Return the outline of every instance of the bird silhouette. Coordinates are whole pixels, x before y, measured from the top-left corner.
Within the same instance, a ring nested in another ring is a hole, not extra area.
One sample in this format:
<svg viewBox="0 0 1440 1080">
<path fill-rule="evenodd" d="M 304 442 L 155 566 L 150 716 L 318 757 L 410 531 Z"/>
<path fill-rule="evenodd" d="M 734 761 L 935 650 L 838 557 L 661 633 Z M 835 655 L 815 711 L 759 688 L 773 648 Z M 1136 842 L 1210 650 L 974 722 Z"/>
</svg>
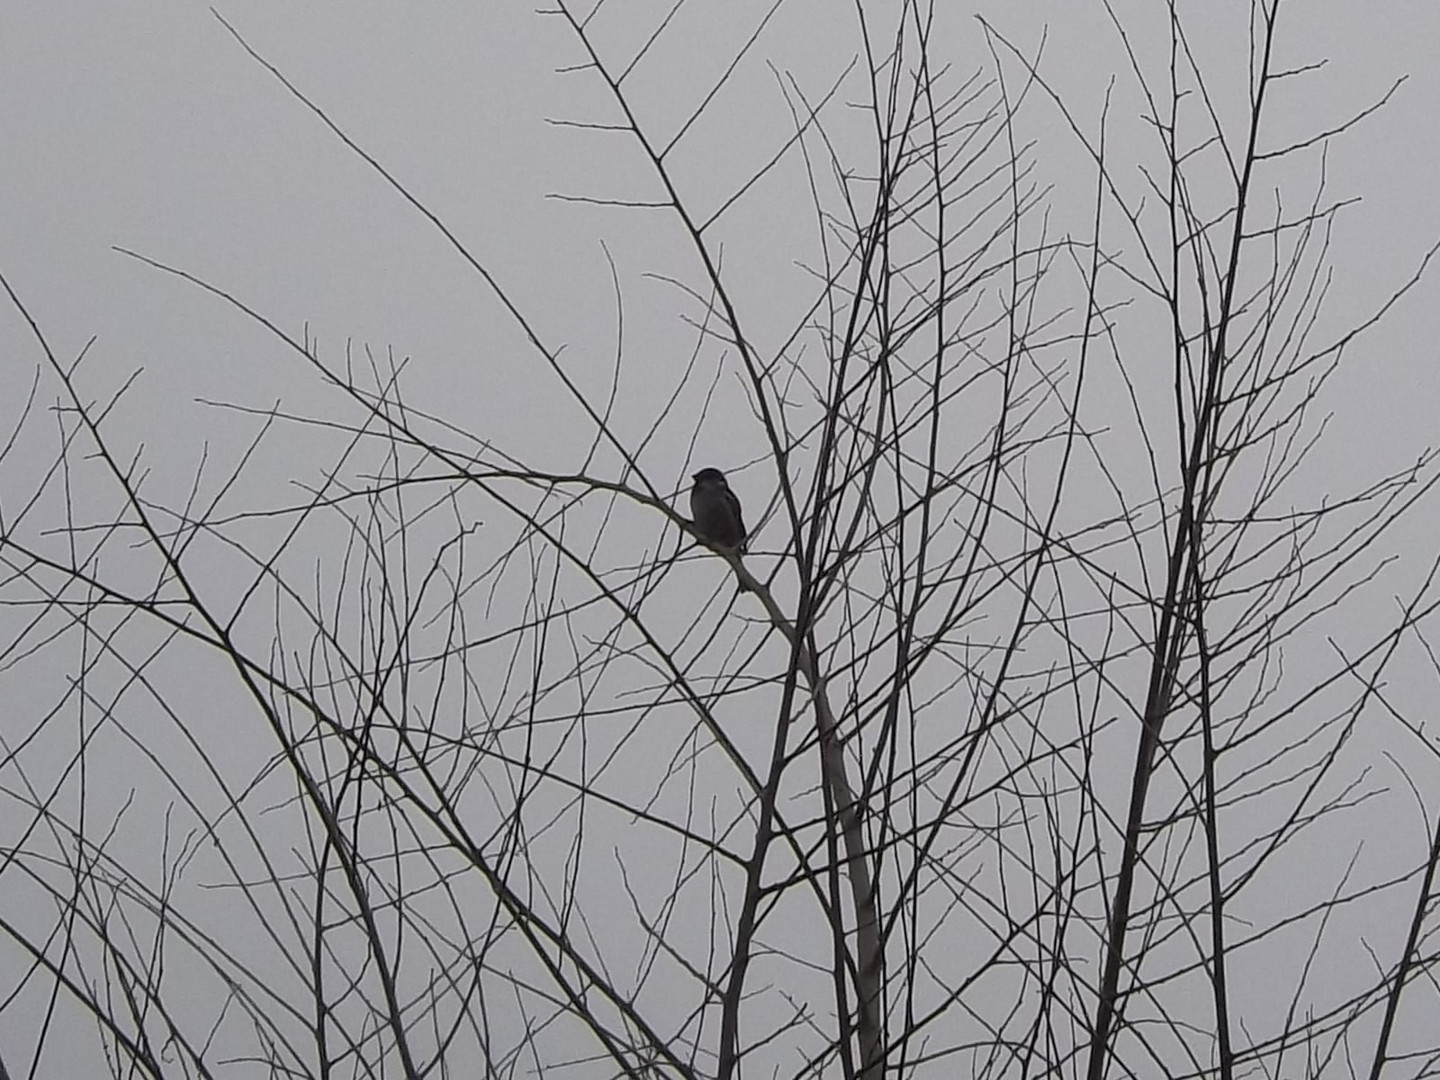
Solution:
<svg viewBox="0 0 1440 1080">
<path fill-rule="evenodd" d="M 716 468 L 706 467 L 693 474 L 693 484 L 690 494 L 690 504 L 695 532 L 714 546 L 741 554 L 746 550 L 746 532 L 739 500 L 731 490 L 723 473 Z"/>
</svg>

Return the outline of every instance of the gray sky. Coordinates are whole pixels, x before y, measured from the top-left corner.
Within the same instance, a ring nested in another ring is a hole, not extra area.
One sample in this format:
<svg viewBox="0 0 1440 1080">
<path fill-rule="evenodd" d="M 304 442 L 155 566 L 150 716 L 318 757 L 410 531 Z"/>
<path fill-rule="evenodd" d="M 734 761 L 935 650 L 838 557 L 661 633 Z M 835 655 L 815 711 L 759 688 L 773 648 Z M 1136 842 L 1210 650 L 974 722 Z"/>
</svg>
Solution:
<svg viewBox="0 0 1440 1080">
<path fill-rule="evenodd" d="M 139 367 L 144 381 L 116 412 L 112 430 L 124 446 L 143 444 L 156 490 L 184 492 L 206 442 L 232 459 L 256 424 L 197 404 L 197 397 L 316 413 L 327 406 L 316 375 L 223 302 L 111 250 L 124 246 L 224 287 L 296 337 L 305 325 L 331 358 L 351 343 L 412 358 L 405 380 L 409 402 L 521 454 L 536 468 L 572 468 L 584 444 L 567 437 L 579 415 L 563 404 L 504 310 L 441 235 L 241 48 L 204 4 L 139 0 L 118 5 L 61 0 L 6 5 L 0 21 L 0 267 L 64 356 L 98 336 L 81 382 L 102 399 Z M 545 118 L 614 122 L 613 106 L 588 73 L 556 73 L 583 58 L 565 27 L 522 4 L 220 3 L 219 13 L 476 252 L 581 382 L 603 391 L 618 342 L 609 250 L 624 296 L 624 421 L 640 432 L 670 373 L 693 349 L 695 304 L 662 277 L 698 283 L 692 252 L 665 210 L 601 208 L 545 198 L 548 193 L 654 199 L 653 181 L 624 135 L 553 126 Z M 1330 61 L 1320 73 L 1278 84 L 1271 116 L 1281 141 L 1304 139 L 1378 100 L 1400 74 L 1410 77 L 1385 110 L 1336 143 L 1328 162 L 1331 197 L 1364 196 L 1339 222 L 1329 329 L 1360 320 L 1402 283 L 1440 233 L 1440 154 L 1434 134 L 1440 107 L 1440 8 L 1430 0 L 1296 0 L 1283 6 L 1285 64 Z M 858 48 L 849 6 L 799 0 L 784 6 L 736 77 L 674 153 L 685 195 L 705 214 L 774 151 L 791 126 L 770 62 L 818 97 Z M 1353 349 L 1326 405 L 1336 411 L 1312 484 L 1342 489 L 1411 460 L 1435 440 L 1440 310 L 1433 277 Z M 1118 45 L 1098 4 L 1021 2 L 971 5 L 942 22 L 958 70 L 989 62 L 971 11 L 1032 50 L 1048 26 L 1044 68 L 1092 130 L 1112 74 L 1118 73 L 1115 158 L 1122 161 L 1143 134 Z M 810 284 L 797 263 L 814 258 L 815 227 L 800 171 L 787 161 L 714 228 L 744 317 L 762 347 L 787 330 Z M 690 4 L 630 86 L 655 131 L 673 132 L 717 78 L 767 5 Z M 1083 228 L 1093 179 L 1053 110 L 1034 105 L 1021 121 L 1027 137 L 1042 139 L 1041 177 L 1057 187 L 1057 216 Z M 761 460 L 766 449 L 732 380 L 724 381 L 700 450 L 728 469 Z M 9 431 L 36 358 L 15 312 L 0 311 L 0 431 Z M 669 4 L 611 0 L 596 36 L 618 56 L 631 54 Z M 1246 68 L 1226 20 L 1244 18 L 1244 4 L 1221 3 L 1195 43 L 1215 71 Z M 263 451 L 255 477 L 314 481 L 323 461 L 306 459 L 302 432 Z M 683 484 L 683 424 L 656 441 L 649 462 L 657 483 Z M 0 466 L 0 495 L 26 489 L 26 447 Z M 741 472 L 755 503 L 766 498 L 764 465 Z M 1426 545 L 1438 515 L 1430 507 L 1404 542 Z M 238 754 L 263 754 L 233 732 L 215 734 Z M 1303 185 L 1285 204 L 1298 208 L 1311 188 Z"/>
<path fill-rule="evenodd" d="M 148 437 L 193 445 L 187 400 L 289 386 L 304 378 L 213 304 L 110 251 L 111 244 L 130 247 L 224 285 L 290 330 L 307 321 L 324 344 L 351 338 L 416 356 L 410 392 L 423 395 L 431 378 L 461 414 L 502 429 L 518 416 L 483 390 L 508 376 L 504 319 L 436 233 L 242 52 L 202 3 L 11 4 L 0 18 L 0 133 L 6 150 L 0 176 L 0 235 L 6 273 L 66 350 L 98 334 L 97 375 L 146 367 L 148 391 L 174 401 L 166 426 Z M 580 56 L 561 25 L 515 4 L 325 5 L 234 3 L 219 8 L 255 46 L 445 220 L 525 306 L 543 315 L 548 338 L 582 352 L 613 347 L 613 300 L 600 242 L 610 245 L 627 292 L 634 356 L 687 347 L 673 296 L 640 275 L 691 270 L 673 225 L 657 212 L 604 210 L 544 200 L 547 192 L 643 196 L 649 181 L 623 137 L 546 127 L 545 116 L 611 120 L 610 107 L 587 76 L 552 73 Z M 1337 292 L 1359 305 L 1375 299 L 1440 230 L 1433 123 L 1440 81 L 1428 54 L 1440 16 L 1425 0 L 1375 5 L 1316 1 L 1286 5 L 1284 40 L 1295 62 L 1330 59 L 1321 75 L 1279 86 L 1272 116 L 1292 132 L 1309 131 L 1373 100 L 1401 73 L 1410 79 L 1388 109 L 1334 149 L 1329 168 L 1334 193 L 1364 195 L 1337 238 Z M 825 4 L 787 3 L 741 74 L 675 159 L 703 206 L 708 185 L 718 196 L 767 155 L 789 121 L 765 58 L 817 93 L 856 49 L 852 18 Z M 1336 418 L 1341 430 L 1357 436 L 1380 414 L 1396 437 L 1425 441 L 1434 367 L 1422 342 L 1436 338 L 1432 305 L 1418 299 L 1369 340 L 1355 371 L 1365 392 L 1363 416 Z M 1050 27 L 1045 69 L 1092 120 L 1119 55 L 1099 5 L 1026 3 L 974 8 L 1022 43 Z M 755 19 L 686 11 L 632 87 L 663 131 L 707 89 Z M 780 212 L 796 174 L 783 172 L 734 216 L 732 252 L 758 301 L 770 295 L 815 238 L 808 214 Z M 664 5 L 630 3 L 600 37 L 624 53 Z M 954 17 L 960 67 L 985 59 L 971 20 Z M 1037 109 L 1029 119 L 1036 136 L 1059 136 Z M 751 324 L 767 330 L 765 305 L 756 302 Z M 1063 139 L 1043 159 L 1064 162 Z"/>
</svg>

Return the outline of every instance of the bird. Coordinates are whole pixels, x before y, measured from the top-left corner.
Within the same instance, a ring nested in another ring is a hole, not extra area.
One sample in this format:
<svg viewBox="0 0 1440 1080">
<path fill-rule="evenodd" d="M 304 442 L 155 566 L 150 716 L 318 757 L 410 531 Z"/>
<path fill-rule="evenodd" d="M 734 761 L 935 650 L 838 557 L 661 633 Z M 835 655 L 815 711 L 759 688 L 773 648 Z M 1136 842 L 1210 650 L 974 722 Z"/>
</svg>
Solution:
<svg viewBox="0 0 1440 1080">
<path fill-rule="evenodd" d="M 706 467 L 693 474 L 694 483 L 690 493 L 690 503 L 694 530 L 706 541 L 719 548 L 741 554 L 745 553 L 747 537 L 740 502 L 728 485 L 724 475 L 718 468 Z"/>
</svg>

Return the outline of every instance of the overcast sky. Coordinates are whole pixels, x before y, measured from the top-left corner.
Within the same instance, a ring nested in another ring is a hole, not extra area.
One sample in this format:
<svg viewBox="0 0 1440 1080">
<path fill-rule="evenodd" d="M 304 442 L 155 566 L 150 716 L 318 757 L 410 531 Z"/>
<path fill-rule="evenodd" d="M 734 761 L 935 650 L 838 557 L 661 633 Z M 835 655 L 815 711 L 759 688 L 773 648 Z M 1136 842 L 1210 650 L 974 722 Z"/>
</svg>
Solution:
<svg viewBox="0 0 1440 1080">
<path fill-rule="evenodd" d="M 252 322 L 214 297 L 113 250 L 120 246 L 192 273 L 228 291 L 297 338 L 305 329 L 333 359 L 350 343 L 411 360 L 405 382 L 411 402 L 522 455 L 536 468 L 571 468 L 586 443 L 569 438 L 571 417 L 501 305 L 434 227 L 243 49 L 205 4 L 170 0 L 44 0 L 0 8 L 0 268 L 64 357 L 97 338 L 81 376 L 88 395 L 103 399 L 139 368 L 143 381 L 113 417 L 113 436 L 132 449 L 143 442 L 154 488 L 179 502 L 206 444 L 233 455 L 256 424 L 197 403 L 200 398 L 318 413 L 326 407 L 319 379 Z M 668 370 L 693 348 L 695 304 L 665 277 L 699 285 L 692 252 L 665 210 L 589 206 L 547 195 L 656 199 L 653 180 L 625 136 L 546 124 L 547 118 L 614 123 L 614 107 L 590 74 L 559 71 L 584 59 L 568 29 L 519 2 L 314 3 L 219 1 L 219 14 L 471 248 L 578 375 L 601 389 L 618 341 L 611 256 L 625 300 L 624 354 L 629 390 L 641 400 L 662 386 L 648 372 Z M 1386 108 L 1335 144 L 1327 164 L 1330 196 L 1364 198 L 1342 217 L 1333 246 L 1332 329 L 1362 319 L 1408 278 L 1440 233 L 1439 6 L 1432 0 L 1287 0 L 1283 67 L 1329 61 L 1319 73 L 1278 85 L 1273 115 L 1279 141 L 1303 140 L 1378 101 L 1401 75 L 1409 77 Z M 859 50 L 850 4 L 796 0 L 783 5 L 735 77 L 676 151 L 673 164 L 688 197 L 707 214 L 769 156 L 790 131 L 791 117 L 770 64 L 819 97 Z M 1434 404 L 1440 397 L 1440 280 L 1432 276 L 1349 354 L 1326 407 L 1336 411 L 1315 484 L 1341 489 L 1412 460 L 1437 439 Z M 1093 132 L 1111 77 L 1118 76 L 1114 159 L 1141 158 L 1139 108 L 1118 42 L 1097 2 L 1005 2 L 962 4 L 945 13 L 943 47 L 958 70 L 990 63 L 973 13 L 1032 51 L 1045 36 L 1044 70 Z M 799 263 L 814 259 L 815 229 L 802 174 L 786 164 L 715 228 L 749 330 L 761 341 L 787 331 L 810 284 Z M 631 83 L 646 125 L 671 134 L 714 83 L 769 4 L 707 1 L 688 5 Z M 1082 228 L 1094 180 L 1055 111 L 1036 106 L 1021 119 L 1025 137 L 1042 140 L 1040 178 L 1055 185 L 1057 215 Z M 766 449 L 738 392 L 727 382 L 700 451 L 727 470 L 762 461 Z M 1188 3 L 1209 71 L 1245 73 L 1243 3 Z M 38 359 L 15 311 L 0 310 L 0 432 L 9 432 Z M 670 3 L 609 0 L 595 34 L 614 57 L 631 55 L 662 18 Z M 325 462 L 303 457 L 304 435 L 266 451 L 249 482 L 315 480 Z M 653 447 L 656 483 L 683 483 L 680 432 Z M 26 471 L 43 461 L 24 446 L 0 466 L 0 496 L 27 488 Z M 1159 4 L 1130 0 L 1116 7 L 1140 26 Z M 1432 507 L 1406 543 L 1423 547 L 1440 517 Z M 760 501 L 768 474 L 758 465 L 740 473 Z"/>
<path fill-rule="evenodd" d="M 249 331 L 215 304 L 109 250 L 126 246 L 225 285 L 290 330 L 308 321 L 322 342 L 365 341 L 416 356 L 414 393 L 432 377 L 451 392 L 475 387 L 455 370 L 498 372 L 506 328 L 482 289 L 436 233 L 242 51 L 202 2 L 57 2 L 9 4 L 0 16 L 0 261 L 19 292 L 67 350 L 98 334 L 97 377 L 146 367 L 150 391 L 173 401 L 282 389 L 296 375 L 286 360 L 273 370 Z M 221 3 L 219 12 L 352 136 L 428 204 L 572 350 L 613 345 L 612 292 L 600 242 L 609 244 L 630 297 L 636 354 L 685 345 L 674 325 L 679 299 L 640 275 L 690 270 L 672 224 L 653 212 L 607 211 L 544 200 L 547 193 L 648 196 L 648 178 L 625 139 L 545 126 L 544 117 L 613 120 L 608 102 L 588 77 L 553 72 L 582 58 L 563 26 L 519 3 L 315 4 Z M 1375 295 L 1414 262 L 1425 238 L 1440 235 L 1440 152 L 1433 137 L 1440 82 L 1431 54 L 1440 14 L 1427 0 L 1374 4 L 1300 0 L 1285 5 L 1282 41 L 1294 62 L 1330 60 L 1321 74 L 1277 90 L 1273 116 L 1281 129 L 1313 129 L 1375 100 L 1399 74 L 1410 78 L 1390 107 L 1331 152 L 1331 190 L 1366 199 L 1341 229 L 1336 256 L 1339 291 Z M 790 122 L 766 59 L 817 94 L 858 50 L 852 15 L 834 4 L 786 3 L 740 74 L 675 162 L 703 206 L 761 161 Z M 1097 3 L 1001 3 L 956 11 L 953 62 L 968 69 L 986 59 L 970 10 L 1031 47 L 1048 26 L 1046 68 L 1082 116 L 1095 117 L 1120 54 Z M 691 109 L 750 31 L 764 4 L 704 12 L 690 4 L 632 87 L 660 131 Z M 1413 391 L 1384 400 L 1392 432 L 1422 440 L 1435 387 L 1435 305 L 1418 297 L 1366 346 L 1366 382 L 1394 361 L 1384 377 Z M 787 172 L 734 221 L 732 250 L 770 290 L 814 238 L 808 214 L 776 214 Z M 599 36 L 621 55 L 633 49 L 667 5 L 629 2 L 606 9 Z M 1066 161 L 1058 123 L 1037 108 L 1027 122 L 1056 147 L 1041 158 Z M 1233 51 L 1239 4 L 1214 7 L 1216 31 Z M 166 414 L 178 440 L 190 440 L 189 409 Z M 503 425 L 514 410 L 498 410 L 484 420 Z"/>
</svg>

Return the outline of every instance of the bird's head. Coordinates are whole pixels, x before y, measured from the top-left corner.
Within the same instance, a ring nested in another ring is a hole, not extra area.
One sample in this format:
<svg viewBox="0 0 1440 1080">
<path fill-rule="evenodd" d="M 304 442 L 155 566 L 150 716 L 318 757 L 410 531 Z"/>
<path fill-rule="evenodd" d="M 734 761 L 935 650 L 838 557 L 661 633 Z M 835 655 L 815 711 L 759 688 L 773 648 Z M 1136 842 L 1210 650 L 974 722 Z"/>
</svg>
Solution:
<svg viewBox="0 0 1440 1080">
<path fill-rule="evenodd" d="M 692 478 L 697 485 L 714 483 L 725 484 L 725 476 L 720 470 L 712 467 L 706 467 L 693 474 Z"/>
</svg>

